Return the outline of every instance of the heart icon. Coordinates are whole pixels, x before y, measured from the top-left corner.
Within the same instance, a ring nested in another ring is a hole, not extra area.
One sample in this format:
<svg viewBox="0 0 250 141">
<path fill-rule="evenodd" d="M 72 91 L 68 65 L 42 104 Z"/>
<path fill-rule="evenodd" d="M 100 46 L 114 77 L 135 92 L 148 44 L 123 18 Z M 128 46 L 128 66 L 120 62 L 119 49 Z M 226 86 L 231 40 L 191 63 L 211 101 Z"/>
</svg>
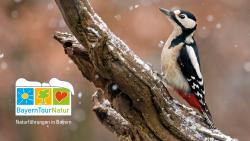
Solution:
<svg viewBox="0 0 250 141">
<path fill-rule="evenodd" d="M 61 102 L 65 97 L 67 97 L 68 94 L 66 92 L 62 92 L 58 91 L 56 93 L 56 99 L 59 101 L 57 102 Z"/>
</svg>

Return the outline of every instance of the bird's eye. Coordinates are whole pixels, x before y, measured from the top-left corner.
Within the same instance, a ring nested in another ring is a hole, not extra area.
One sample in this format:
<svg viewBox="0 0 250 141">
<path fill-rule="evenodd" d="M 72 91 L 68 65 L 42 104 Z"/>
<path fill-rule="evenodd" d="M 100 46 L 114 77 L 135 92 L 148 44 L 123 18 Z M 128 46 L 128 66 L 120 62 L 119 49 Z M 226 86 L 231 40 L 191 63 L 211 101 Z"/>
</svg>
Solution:
<svg viewBox="0 0 250 141">
<path fill-rule="evenodd" d="M 183 14 L 179 14 L 179 17 L 182 19 L 186 18 L 185 17 L 185 15 Z"/>
</svg>

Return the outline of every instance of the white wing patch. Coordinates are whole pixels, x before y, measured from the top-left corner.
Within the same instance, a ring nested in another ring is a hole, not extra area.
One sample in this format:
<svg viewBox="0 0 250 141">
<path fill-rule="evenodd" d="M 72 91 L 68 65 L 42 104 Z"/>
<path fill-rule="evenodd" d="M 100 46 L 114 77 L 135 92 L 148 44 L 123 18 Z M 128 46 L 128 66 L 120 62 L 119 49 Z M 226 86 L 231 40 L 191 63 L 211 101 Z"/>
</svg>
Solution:
<svg viewBox="0 0 250 141">
<path fill-rule="evenodd" d="M 196 57 L 194 49 L 190 46 L 187 46 L 187 52 L 191 61 L 192 65 L 193 65 L 196 72 L 199 78 L 202 79 L 202 75 L 200 69 L 197 57 Z"/>
<path fill-rule="evenodd" d="M 194 83 L 193 84 L 191 87 L 194 89 L 197 88 L 199 89 L 199 85 L 198 85 Z"/>
<path fill-rule="evenodd" d="M 196 95 L 201 98 L 203 98 L 203 95 L 201 93 L 197 92 Z"/>
</svg>

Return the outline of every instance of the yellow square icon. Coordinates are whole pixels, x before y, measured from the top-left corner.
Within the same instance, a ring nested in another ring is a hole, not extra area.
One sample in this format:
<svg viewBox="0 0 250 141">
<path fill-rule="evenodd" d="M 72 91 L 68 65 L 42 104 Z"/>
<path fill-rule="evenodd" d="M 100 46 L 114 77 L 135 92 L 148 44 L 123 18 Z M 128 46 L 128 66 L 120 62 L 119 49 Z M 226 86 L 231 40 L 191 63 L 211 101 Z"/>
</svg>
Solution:
<svg viewBox="0 0 250 141">
<path fill-rule="evenodd" d="M 35 88 L 35 105 L 51 105 L 52 103 L 52 89 L 50 88 Z"/>
</svg>

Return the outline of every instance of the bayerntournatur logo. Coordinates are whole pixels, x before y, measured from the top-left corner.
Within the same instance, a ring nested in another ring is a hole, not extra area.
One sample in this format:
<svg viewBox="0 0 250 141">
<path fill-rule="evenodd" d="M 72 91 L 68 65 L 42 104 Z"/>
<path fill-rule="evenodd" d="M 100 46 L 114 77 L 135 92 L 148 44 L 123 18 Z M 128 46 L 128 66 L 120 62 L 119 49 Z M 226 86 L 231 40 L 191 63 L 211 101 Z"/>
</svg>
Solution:
<svg viewBox="0 0 250 141">
<path fill-rule="evenodd" d="M 74 91 L 73 87 L 70 83 L 65 81 L 61 81 L 56 78 L 52 78 L 49 82 L 50 83 L 43 83 L 32 81 L 28 81 L 23 78 L 21 78 L 16 81 L 16 105 L 15 109 L 16 113 L 16 116 L 70 116 L 71 114 L 71 95 L 73 95 Z"/>
</svg>

